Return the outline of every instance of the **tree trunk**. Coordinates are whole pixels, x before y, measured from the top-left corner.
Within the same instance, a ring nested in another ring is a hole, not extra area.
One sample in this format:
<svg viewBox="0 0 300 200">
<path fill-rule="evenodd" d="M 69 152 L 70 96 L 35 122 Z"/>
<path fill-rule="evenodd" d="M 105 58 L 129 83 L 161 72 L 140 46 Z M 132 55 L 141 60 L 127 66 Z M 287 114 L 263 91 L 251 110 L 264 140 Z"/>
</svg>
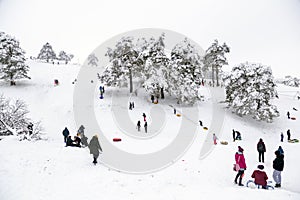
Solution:
<svg viewBox="0 0 300 200">
<path fill-rule="evenodd" d="M 164 99 L 164 88 L 162 86 L 161 91 L 161 99 Z"/>
<path fill-rule="evenodd" d="M 215 71 L 213 64 L 212 66 L 212 85 L 214 88 L 214 69 Z"/>
<path fill-rule="evenodd" d="M 133 87 L 132 78 L 132 71 L 130 67 L 129 70 L 129 81 L 130 93 L 134 92 L 133 91 Z"/>
<path fill-rule="evenodd" d="M 217 65 L 216 67 L 216 78 L 217 84 L 216 82 L 217 86 L 218 88 L 219 86 L 219 76 L 218 78 L 219 74 L 219 69 Z"/>
</svg>

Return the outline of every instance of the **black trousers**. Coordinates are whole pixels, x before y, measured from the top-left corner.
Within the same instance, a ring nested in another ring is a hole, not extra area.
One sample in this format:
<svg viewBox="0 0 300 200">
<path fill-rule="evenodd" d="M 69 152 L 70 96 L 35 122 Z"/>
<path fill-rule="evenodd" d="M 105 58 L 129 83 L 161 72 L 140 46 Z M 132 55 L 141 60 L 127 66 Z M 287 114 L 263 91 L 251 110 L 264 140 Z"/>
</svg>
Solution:
<svg viewBox="0 0 300 200">
<path fill-rule="evenodd" d="M 237 179 L 239 178 L 239 184 L 242 184 L 242 179 L 244 174 L 244 170 L 239 170 L 235 178 L 235 183 L 237 183 Z"/>
<path fill-rule="evenodd" d="M 264 162 L 264 152 L 259 152 L 259 162 Z"/>
</svg>

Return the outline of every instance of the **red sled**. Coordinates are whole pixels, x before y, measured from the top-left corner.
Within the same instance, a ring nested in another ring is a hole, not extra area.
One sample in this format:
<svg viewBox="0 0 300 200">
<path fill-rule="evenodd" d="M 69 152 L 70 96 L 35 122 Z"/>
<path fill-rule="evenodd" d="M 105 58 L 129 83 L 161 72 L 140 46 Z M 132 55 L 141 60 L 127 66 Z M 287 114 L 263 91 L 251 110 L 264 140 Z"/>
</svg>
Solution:
<svg viewBox="0 0 300 200">
<path fill-rule="evenodd" d="M 296 118 L 295 117 L 291 117 L 291 120 L 296 120 Z"/>
<path fill-rule="evenodd" d="M 121 140 L 121 138 L 113 138 L 113 142 L 120 142 Z"/>
</svg>

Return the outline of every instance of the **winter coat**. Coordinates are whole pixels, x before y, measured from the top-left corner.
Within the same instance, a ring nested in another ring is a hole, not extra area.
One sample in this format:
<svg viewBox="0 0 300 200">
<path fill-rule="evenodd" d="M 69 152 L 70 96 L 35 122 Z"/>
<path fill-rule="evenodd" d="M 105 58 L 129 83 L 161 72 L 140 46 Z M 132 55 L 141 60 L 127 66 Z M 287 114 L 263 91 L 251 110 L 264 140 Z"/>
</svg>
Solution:
<svg viewBox="0 0 300 200">
<path fill-rule="evenodd" d="M 279 153 L 283 155 L 284 153 L 283 149 L 280 147 L 278 149 Z"/>
<path fill-rule="evenodd" d="M 257 144 L 257 151 L 260 152 L 266 152 L 266 148 L 264 143 L 261 139 Z"/>
<path fill-rule="evenodd" d="M 66 127 L 63 131 L 63 135 L 66 137 L 70 136 L 69 135 L 69 131 Z"/>
<path fill-rule="evenodd" d="M 255 179 L 254 181 L 256 185 L 257 184 L 260 185 L 265 186 L 267 185 L 267 181 L 266 180 L 268 179 L 267 175 L 264 171 L 260 170 L 255 170 L 252 175 L 251 177 Z"/>
<path fill-rule="evenodd" d="M 70 135 L 68 138 L 67 136 L 66 145 L 67 146 L 74 146 L 73 141 Z"/>
<path fill-rule="evenodd" d="M 95 136 L 93 136 L 88 146 L 90 151 L 90 154 L 93 154 L 94 157 L 98 157 L 100 152 L 99 153 L 99 149 L 102 153 L 102 149 L 99 142 L 98 138 Z"/>
<path fill-rule="evenodd" d="M 276 156 L 276 157 L 273 162 L 273 169 L 277 170 L 278 171 L 283 171 L 284 165 L 284 156 L 283 154 L 279 154 L 277 155 Z"/>
<path fill-rule="evenodd" d="M 84 134 L 84 129 L 86 128 L 82 125 L 81 125 L 78 130 L 77 132 L 80 134 Z"/>
<path fill-rule="evenodd" d="M 246 170 L 247 166 L 246 165 L 244 156 L 242 152 L 237 152 L 235 155 L 235 160 L 238 165 L 239 163 L 240 169 L 242 169 Z"/>
</svg>

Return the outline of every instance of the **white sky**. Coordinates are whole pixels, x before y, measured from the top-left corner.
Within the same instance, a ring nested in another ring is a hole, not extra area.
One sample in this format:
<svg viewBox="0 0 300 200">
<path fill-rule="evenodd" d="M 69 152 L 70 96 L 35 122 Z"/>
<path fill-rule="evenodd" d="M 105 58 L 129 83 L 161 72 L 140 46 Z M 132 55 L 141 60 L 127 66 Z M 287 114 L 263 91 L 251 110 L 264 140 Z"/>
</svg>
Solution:
<svg viewBox="0 0 300 200">
<path fill-rule="evenodd" d="M 73 0 L 0 0 L 0 30 L 12 35 L 19 39 L 23 48 L 30 55 L 36 56 L 44 43 L 50 42 L 57 54 L 62 49 L 79 57 L 81 64 L 87 56 L 91 52 L 100 44 L 114 35 L 134 29 L 143 28 L 160 28 L 169 29 L 184 34 L 196 42 L 205 49 L 217 38 L 221 42 L 225 42 L 232 48 L 229 57 L 229 65 L 233 66 L 243 61 L 259 62 L 272 67 L 275 76 L 282 77 L 289 74 L 300 78 L 300 0 L 251 0 L 247 1 L 241 0 L 186 0 L 182 1 L 172 0 L 91 0 L 77 1 Z"/>
</svg>

